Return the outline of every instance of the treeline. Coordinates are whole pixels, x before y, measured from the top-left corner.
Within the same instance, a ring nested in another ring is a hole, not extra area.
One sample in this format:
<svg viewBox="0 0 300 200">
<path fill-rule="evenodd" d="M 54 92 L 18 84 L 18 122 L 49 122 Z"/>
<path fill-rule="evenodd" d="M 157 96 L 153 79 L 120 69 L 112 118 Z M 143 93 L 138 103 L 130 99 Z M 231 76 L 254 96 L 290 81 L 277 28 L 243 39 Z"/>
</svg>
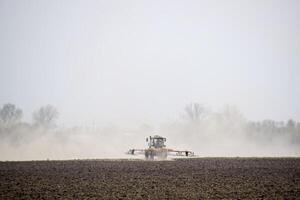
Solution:
<svg viewBox="0 0 300 200">
<path fill-rule="evenodd" d="M 213 121 L 221 126 L 222 125 L 227 125 L 227 130 L 231 130 L 235 127 L 241 127 L 245 128 L 248 133 L 258 132 L 256 133 L 266 134 L 270 133 L 274 134 L 289 133 L 300 133 L 300 123 L 292 119 L 288 119 L 287 121 L 277 121 L 269 119 L 264 120 L 260 121 L 255 121 L 247 120 L 238 110 L 235 106 L 231 106 L 227 105 L 222 110 L 218 112 L 214 112 L 210 110 L 204 106 L 198 103 L 191 103 L 185 107 L 185 112 L 183 116 L 188 121 L 197 124 L 210 123 Z"/>
<path fill-rule="evenodd" d="M 58 116 L 58 110 L 53 106 L 49 105 L 43 106 L 33 112 L 32 117 L 32 123 L 22 121 L 23 114 L 23 110 L 10 103 L 5 103 L 0 109 L 0 135 L 1 139 L 5 138 L 11 139 L 11 141 L 17 141 L 18 139 L 26 137 L 37 130 L 43 129 L 44 131 L 55 127 L 55 122 Z"/>
<path fill-rule="evenodd" d="M 51 127 L 51 126 L 55 125 L 55 120 L 56 120 L 58 116 L 58 112 L 56 108 L 55 107 L 50 105 L 46 105 L 41 107 L 32 114 L 33 124 L 36 125 L 47 127 Z M 2 126 L 8 126 L 15 125 L 22 122 L 23 113 L 22 109 L 18 108 L 13 104 L 9 103 L 7 103 L 0 107 L 0 122 Z"/>
<path fill-rule="evenodd" d="M 194 141 L 198 141 L 216 144 L 223 143 L 230 143 L 230 141 L 235 141 L 234 145 L 242 141 L 252 142 L 256 144 L 269 144 L 276 140 L 278 143 L 283 142 L 291 144 L 300 144 L 300 123 L 292 119 L 285 121 L 266 120 L 258 121 L 247 120 L 239 111 L 235 106 L 226 106 L 219 111 L 214 111 L 198 103 L 192 103 L 185 106 L 181 119 L 174 122 L 174 123 L 165 125 L 162 132 L 170 132 L 176 134 L 176 137 L 181 137 L 181 141 L 187 141 L 187 143 L 193 143 Z"/>
<path fill-rule="evenodd" d="M 159 132 L 164 135 L 167 132 L 171 132 L 179 137 L 185 138 L 187 137 L 196 139 L 208 137 L 208 138 L 212 135 L 233 136 L 231 137 L 246 136 L 250 139 L 260 139 L 263 141 L 278 137 L 284 136 L 291 139 L 293 142 L 300 143 L 300 123 L 292 119 L 285 121 L 276 121 L 272 120 L 254 121 L 247 120 L 234 106 L 227 106 L 222 110 L 218 112 L 213 111 L 204 106 L 199 103 L 192 103 L 185 106 L 180 119 L 172 123 L 168 123 L 161 127 Z M 31 132 L 37 129 L 49 130 L 55 127 L 56 121 L 58 117 L 58 111 L 53 105 L 44 105 L 32 113 L 32 123 L 23 122 L 22 119 L 23 113 L 22 109 L 17 107 L 14 104 L 8 103 L 0 107 L 0 136 L 8 136 L 16 132 Z"/>
</svg>

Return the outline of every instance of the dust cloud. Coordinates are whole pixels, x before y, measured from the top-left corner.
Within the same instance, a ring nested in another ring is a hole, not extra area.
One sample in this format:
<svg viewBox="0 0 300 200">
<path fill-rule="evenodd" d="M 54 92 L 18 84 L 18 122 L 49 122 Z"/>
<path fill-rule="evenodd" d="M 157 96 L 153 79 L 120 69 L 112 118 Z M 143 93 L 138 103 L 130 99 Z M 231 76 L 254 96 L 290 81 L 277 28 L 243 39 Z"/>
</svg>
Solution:
<svg viewBox="0 0 300 200">
<path fill-rule="evenodd" d="M 285 122 L 278 122 L 270 120 L 266 120 L 259 122 L 253 122 L 248 120 L 233 106 L 227 106 L 219 111 L 212 111 L 197 103 L 192 103 L 187 105 L 180 116 L 176 117 L 172 120 L 160 123 L 156 128 L 149 124 L 138 125 L 135 127 L 123 127 L 119 125 L 108 125 L 100 128 L 90 127 L 76 127 L 66 128 L 55 126 L 47 126 L 34 123 L 33 124 L 22 122 L 1 123 L 0 136 L 0 160 L 42 160 L 73 159 L 95 159 L 144 158 L 126 155 L 126 151 L 131 148 L 146 148 L 145 138 L 151 135 L 157 134 L 167 137 L 167 147 L 180 150 L 189 150 L 194 151 L 197 156 L 204 157 L 208 156 L 225 157 L 245 156 L 256 157 L 269 157 L 300 156 L 300 123 L 292 120 Z"/>
</svg>

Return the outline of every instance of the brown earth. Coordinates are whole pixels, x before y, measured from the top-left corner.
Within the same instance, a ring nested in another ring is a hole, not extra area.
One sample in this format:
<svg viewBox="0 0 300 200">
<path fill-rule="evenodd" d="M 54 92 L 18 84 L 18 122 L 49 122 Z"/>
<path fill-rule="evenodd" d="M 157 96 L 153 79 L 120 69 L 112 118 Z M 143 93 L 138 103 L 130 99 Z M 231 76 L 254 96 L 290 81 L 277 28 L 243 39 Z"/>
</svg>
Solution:
<svg viewBox="0 0 300 200">
<path fill-rule="evenodd" d="M 84 160 L 62 161 L 39 161 L 17 162 L 0 162 L 0 199 L 122 199 L 300 199 L 300 158 L 201 158 L 197 159 L 187 159 L 171 161 L 149 161 L 127 160 Z"/>
</svg>

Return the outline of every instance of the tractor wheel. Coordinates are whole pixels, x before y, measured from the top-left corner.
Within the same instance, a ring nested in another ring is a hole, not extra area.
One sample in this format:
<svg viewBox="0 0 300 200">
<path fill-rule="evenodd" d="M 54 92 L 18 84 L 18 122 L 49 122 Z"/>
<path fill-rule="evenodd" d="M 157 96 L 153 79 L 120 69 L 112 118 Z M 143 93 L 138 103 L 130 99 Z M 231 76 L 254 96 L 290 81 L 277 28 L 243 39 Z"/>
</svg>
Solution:
<svg viewBox="0 0 300 200">
<path fill-rule="evenodd" d="M 168 153 L 166 152 L 162 152 L 162 159 L 167 159 L 167 157 Z"/>
<path fill-rule="evenodd" d="M 153 160 L 154 158 L 154 156 L 153 151 L 150 155 L 150 159 Z"/>
</svg>

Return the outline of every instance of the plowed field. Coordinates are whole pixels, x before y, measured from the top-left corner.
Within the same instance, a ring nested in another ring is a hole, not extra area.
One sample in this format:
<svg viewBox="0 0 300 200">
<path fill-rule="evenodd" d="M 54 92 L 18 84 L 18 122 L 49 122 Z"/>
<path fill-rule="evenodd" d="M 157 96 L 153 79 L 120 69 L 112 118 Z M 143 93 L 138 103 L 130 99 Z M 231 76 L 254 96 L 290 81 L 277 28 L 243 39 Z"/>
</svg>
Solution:
<svg viewBox="0 0 300 200">
<path fill-rule="evenodd" d="M 62 161 L 39 161 L 17 162 L 0 162 L 0 199 L 300 199 L 300 159 L 296 158 L 201 158 L 197 159 L 186 159 L 171 161 L 150 161 L 128 160 L 84 160 Z"/>
</svg>

